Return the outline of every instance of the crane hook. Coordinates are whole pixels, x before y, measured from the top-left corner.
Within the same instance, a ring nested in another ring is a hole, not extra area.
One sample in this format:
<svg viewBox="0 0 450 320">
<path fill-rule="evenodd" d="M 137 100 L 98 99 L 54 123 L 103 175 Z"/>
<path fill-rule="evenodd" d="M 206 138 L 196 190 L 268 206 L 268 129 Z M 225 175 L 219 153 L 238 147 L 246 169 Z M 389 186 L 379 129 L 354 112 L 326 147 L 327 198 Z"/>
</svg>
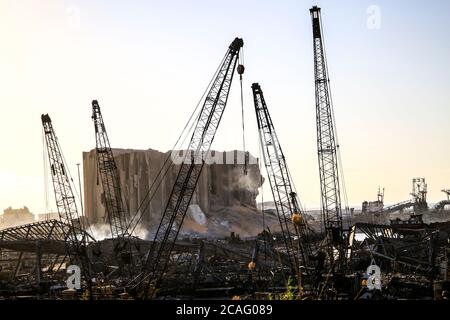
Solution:
<svg viewBox="0 0 450 320">
<path fill-rule="evenodd" d="M 242 74 L 244 73 L 245 69 L 244 65 L 240 64 L 239 64 L 237 68 L 237 71 L 240 76 L 241 81 L 242 79 Z"/>
</svg>

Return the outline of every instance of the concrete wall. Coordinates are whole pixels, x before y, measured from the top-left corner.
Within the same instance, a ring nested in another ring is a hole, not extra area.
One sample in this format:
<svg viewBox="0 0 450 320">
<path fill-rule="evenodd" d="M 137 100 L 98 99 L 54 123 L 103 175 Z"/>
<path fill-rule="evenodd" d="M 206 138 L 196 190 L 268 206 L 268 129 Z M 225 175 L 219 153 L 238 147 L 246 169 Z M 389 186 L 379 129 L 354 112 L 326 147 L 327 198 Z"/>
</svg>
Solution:
<svg viewBox="0 0 450 320">
<path fill-rule="evenodd" d="M 233 164 L 215 164 L 205 165 L 196 188 L 191 204 L 198 204 L 206 215 L 214 215 L 214 209 L 238 205 L 256 210 L 256 197 L 262 181 L 256 159 L 250 155 L 250 163 L 247 176 L 243 174 L 243 164 Z M 135 150 L 113 149 L 122 187 L 123 200 L 130 213 L 134 215 L 156 177 L 168 154 L 153 150 Z M 107 223 L 104 202 L 102 194 L 103 190 L 97 168 L 95 150 L 83 153 L 84 191 L 84 197 L 85 213 L 91 223 Z M 176 178 L 180 166 L 173 165 L 155 195 L 149 207 L 144 213 L 142 222 L 146 225 L 153 225 L 158 222 L 164 209 Z M 242 157 L 243 153 L 239 150 L 229 152 L 221 152 L 214 156 L 230 159 Z"/>
</svg>

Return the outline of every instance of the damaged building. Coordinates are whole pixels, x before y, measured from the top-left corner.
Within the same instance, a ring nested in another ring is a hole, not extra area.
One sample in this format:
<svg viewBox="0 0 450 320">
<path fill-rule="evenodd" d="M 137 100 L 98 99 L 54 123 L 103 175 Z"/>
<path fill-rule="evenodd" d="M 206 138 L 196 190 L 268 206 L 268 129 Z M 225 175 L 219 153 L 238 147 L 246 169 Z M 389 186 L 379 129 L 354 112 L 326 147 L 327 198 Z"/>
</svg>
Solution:
<svg viewBox="0 0 450 320">
<path fill-rule="evenodd" d="M 239 222 L 244 217 L 248 220 L 254 220 L 259 226 L 261 217 L 257 210 L 256 198 L 263 181 L 259 168 L 258 160 L 248 153 L 246 169 L 244 174 L 245 152 L 236 150 L 227 152 L 211 151 L 212 160 L 206 163 L 197 184 L 183 229 L 210 236 L 226 236 L 232 231 L 244 236 L 255 235 L 259 232 L 253 223 L 243 225 Z M 145 229 L 151 230 L 159 221 L 169 198 L 179 169 L 177 165 L 171 166 L 149 205 L 145 206 L 146 197 L 152 185 L 155 181 L 167 157 L 170 157 L 170 152 L 162 152 L 150 149 L 146 150 L 113 149 L 122 189 L 122 200 L 131 217 L 138 212 L 142 215 L 141 226 Z M 98 172 L 95 150 L 83 153 L 85 213 L 91 224 L 98 225 L 107 224 L 107 218 L 103 190 Z M 272 222 L 275 228 L 278 221 L 269 218 L 268 223 Z"/>
</svg>

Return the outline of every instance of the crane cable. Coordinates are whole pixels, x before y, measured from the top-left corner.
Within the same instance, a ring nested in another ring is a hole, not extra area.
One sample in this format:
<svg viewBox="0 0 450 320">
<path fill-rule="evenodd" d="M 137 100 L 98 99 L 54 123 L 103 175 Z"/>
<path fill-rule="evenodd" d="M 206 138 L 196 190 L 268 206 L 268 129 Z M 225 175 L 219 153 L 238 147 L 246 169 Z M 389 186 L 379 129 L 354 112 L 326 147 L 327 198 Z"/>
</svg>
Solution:
<svg viewBox="0 0 450 320">
<path fill-rule="evenodd" d="M 338 133 L 335 115 L 334 110 L 334 105 L 331 92 L 331 86 L 329 76 L 329 71 L 325 45 L 325 39 L 322 33 L 322 37 L 323 43 L 322 41 L 324 59 L 327 78 L 327 82 L 326 84 L 328 88 L 330 103 L 331 115 L 333 124 L 334 124 L 333 128 L 334 132 L 336 147 L 336 155 L 338 162 L 338 175 L 340 174 L 341 178 L 339 182 L 340 184 L 339 188 L 343 187 L 342 188 L 343 194 L 343 199 L 345 207 L 345 214 L 347 217 L 347 222 L 350 215 L 349 213 L 350 209 L 349 207 L 348 198 L 345 181 L 341 156 L 340 149 L 340 145 L 338 137 Z M 322 31 L 323 29 L 322 22 L 320 19 L 320 27 Z"/>
<path fill-rule="evenodd" d="M 265 213 L 264 198 L 264 178 L 261 173 L 262 173 L 262 169 L 261 160 L 263 156 L 262 153 L 263 148 L 261 140 L 260 140 L 258 136 L 259 148 L 259 156 L 258 163 L 260 179 L 261 189 L 261 202 L 262 224 L 262 233 L 264 248 L 264 262 L 267 263 L 267 252 L 266 229 Z"/>
<path fill-rule="evenodd" d="M 42 127 L 42 141 L 43 161 L 44 181 L 44 192 L 45 212 L 45 218 L 46 220 L 50 220 L 49 195 L 49 186 L 48 179 L 49 181 L 48 172 L 48 161 L 46 151 L 46 146 L 44 129 Z"/>
<path fill-rule="evenodd" d="M 240 77 L 240 89 L 241 109 L 241 113 L 242 135 L 243 149 L 244 155 L 244 159 L 243 172 L 245 176 L 248 174 L 248 157 L 246 149 L 245 130 L 244 106 L 243 91 L 243 80 L 242 73 L 243 75 L 245 69 L 244 64 L 244 51 L 242 48 L 242 60 L 240 55 L 239 60 L 238 73 Z"/>
</svg>

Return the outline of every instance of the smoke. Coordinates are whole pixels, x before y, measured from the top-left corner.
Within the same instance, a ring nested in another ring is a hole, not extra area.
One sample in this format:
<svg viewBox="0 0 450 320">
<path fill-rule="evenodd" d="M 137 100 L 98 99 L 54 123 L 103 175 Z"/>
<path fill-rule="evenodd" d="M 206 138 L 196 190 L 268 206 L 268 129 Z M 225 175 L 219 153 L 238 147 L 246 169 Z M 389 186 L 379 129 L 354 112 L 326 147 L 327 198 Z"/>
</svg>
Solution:
<svg viewBox="0 0 450 320">
<path fill-rule="evenodd" d="M 110 226 L 106 224 L 96 224 L 90 226 L 90 230 L 92 234 L 92 235 L 97 241 L 106 239 L 111 238 L 112 238 Z"/>
<path fill-rule="evenodd" d="M 106 239 L 111 239 L 112 237 L 111 229 L 109 225 L 107 224 L 95 224 L 90 227 L 91 232 L 93 237 L 98 241 L 100 241 Z M 149 230 L 144 226 L 140 224 L 134 229 L 133 236 L 135 236 L 141 239 L 146 240 L 152 240 Z"/>
<path fill-rule="evenodd" d="M 263 181 L 259 171 L 259 167 L 256 171 L 253 165 L 249 165 L 247 168 L 247 174 L 244 174 L 244 167 L 236 167 L 232 168 L 231 172 L 229 172 L 229 176 L 232 177 L 231 181 L 227 185 L 223 187 L 225 190 L 230 192 L 237 191 L 243 192 L 244 191 L 252 192 L 256 192 L 255 197 L 256 201 L 256 196 L 258 192 L 258 188 L 261 187 Z"/>
<path fill-rule="evenodd" d="M 195 204 L 190 204 L 192 205 L 189 205 L 187 213 L 188 217 L 190 218 L 198 224 L 203 226 L 206 224 L 207 220 L 205 215 L 199 205 Z"/>
<path fill-rule="evenodd" d="M 153 237 L 150 232 L 144 225 L 140 224 L 136 227 L 136 228 L 133 235 L 139 237 L 140 239 L 147 240 L 153 240 Z"/>
</svg>

